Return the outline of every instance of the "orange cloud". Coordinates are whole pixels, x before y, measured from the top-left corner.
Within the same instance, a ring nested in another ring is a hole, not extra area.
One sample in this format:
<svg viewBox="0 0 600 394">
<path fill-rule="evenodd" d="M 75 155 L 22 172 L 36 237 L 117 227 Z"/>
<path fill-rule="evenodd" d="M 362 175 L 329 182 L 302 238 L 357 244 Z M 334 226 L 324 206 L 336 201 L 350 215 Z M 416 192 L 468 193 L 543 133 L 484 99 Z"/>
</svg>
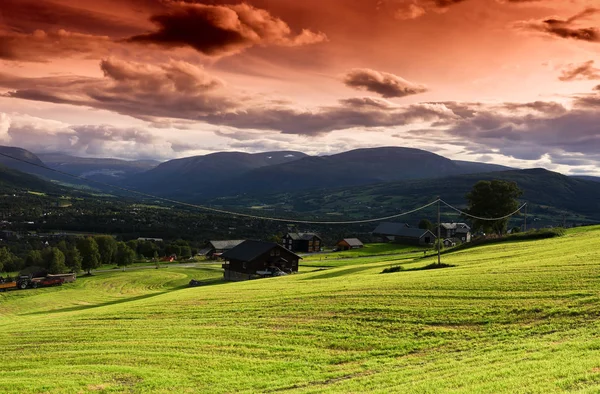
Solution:
<svg viewBox="0 0 600 394">
<path fill-rule="evenodd" d="M 46 32 L 42 30 L 37 30 L 30 34 L 14 33 L 0 33 L 0 59 L 15 61 L 46 62 L 51 58 L 62 57 L 82 56 L 86 57 L 93 56 L 102 56 L 106 54 L 112 44 L 111 40 L 105 36 L 97 36 L 86 34 L 70 32 L 61 29 L 55 32 Z"/>
</svg>

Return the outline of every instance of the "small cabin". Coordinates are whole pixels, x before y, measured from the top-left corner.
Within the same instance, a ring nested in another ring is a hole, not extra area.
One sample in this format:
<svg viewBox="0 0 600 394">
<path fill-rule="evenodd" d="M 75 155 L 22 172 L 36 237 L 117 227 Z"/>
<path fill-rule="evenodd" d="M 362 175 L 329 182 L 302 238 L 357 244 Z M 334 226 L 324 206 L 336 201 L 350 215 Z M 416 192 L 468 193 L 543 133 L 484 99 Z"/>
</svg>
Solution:
<svg viewBox="0 0 600 394">
<path fill-rule="evenodd" d="M 314 233 L 288 233 L 282 238 L 283 247 L 293 252 L 313 253 L 321 250 L 322 243 L 322 239 L 318 235 Z"/>
<path fill-rule="evenodd" d="M 345 238 L 347 239 L 343 239 L 336 244 L 336 250 L 342 251 L 354 249 L 359 249 L 364 247 L 364 245 L 359 239 L 355 238 Z"/>
</svg>

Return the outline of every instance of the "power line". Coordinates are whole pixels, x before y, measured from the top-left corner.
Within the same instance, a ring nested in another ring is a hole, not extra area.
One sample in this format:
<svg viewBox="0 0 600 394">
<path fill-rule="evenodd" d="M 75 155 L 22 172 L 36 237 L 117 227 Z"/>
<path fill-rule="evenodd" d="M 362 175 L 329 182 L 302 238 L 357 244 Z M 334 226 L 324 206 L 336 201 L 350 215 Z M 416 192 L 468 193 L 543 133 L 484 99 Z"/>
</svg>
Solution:
<svg viewBox="0 0 600 394">
<path fill-rule="evenodd" d="M 494 218 L 485 218 L 472 215 L 461 210 L 460 209 L 456 208 L 442 200 L 441 201 L 442 203 L 451 209 L 463 215 L 474 219 L 486 221 L 496 221 L 505 219 L 510 217 L 520 212 L 523 208 L 527 206 L 527 203 L 524 204 L 519 208 L 515 211 L 509 214 L 502 217 Z"/>
<path fill-rule="evenodd" d="M 280 218 L 267 217 L 230 211 L 203 206 L 157 196 L 150 194 L 122 187 L 72 174 L 59 170 L 51 168 L 47 166 L 32 162 L 0 152 L 0 156 L 2 156 L 37 167 L 63 175 L 88 182 L 93 183 L 134 194 L 179 205 L 203 210 L 227 215 L 243 217 L 253 219 L 281 222 L 305 224 L 322 224 L 331 225 L 354 224 L 369 223 L 392 219 L 408 215 L 419 211 L 438 203 L 439 199 L 430 203 L 412 210 L 385 217 L 361 220 L 347 221 L 318 221 L 300 220 Z"/>
</svg>

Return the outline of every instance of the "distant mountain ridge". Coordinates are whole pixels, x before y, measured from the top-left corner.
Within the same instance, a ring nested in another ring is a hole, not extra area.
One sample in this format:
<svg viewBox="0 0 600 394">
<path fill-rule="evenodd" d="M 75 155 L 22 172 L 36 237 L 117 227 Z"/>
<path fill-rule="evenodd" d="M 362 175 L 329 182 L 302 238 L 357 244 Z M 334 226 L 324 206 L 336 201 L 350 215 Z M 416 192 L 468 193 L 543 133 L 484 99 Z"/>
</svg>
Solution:
<svg viewBox="0 0 600 394">
<path fill-rule="evenodd" d="M 252 154 L 239 152 L 221 152 L 205 155 L 172 160 L 165 162 L 150 170 L 125 180 L 124 185 L 149 193 L 153 193 L 164 196 L 184 196 L 196 198 L 203 198 L 214 195 L 215 190 L 235 178 L 258 168 L 279 165 L 295 161 L 308 156 L 302 152 L 288 151 L 278 151 Z"/>
<path fill-rule="evenodd" d="M 248 172 L 219 188 L 219 195 L 258 194 L 281 192 L 294 192 L 303 190 L 344 187 L 414 179 L 422 179 L 439 178 L 476 172 L 505 171 L 507 167 L 486 164 L 482 163 L 456 162 L 436 154 L 418 149 L 397 147 L 383 147 L 381 148 L 358 149 L 328 156 L 309 156 L 299 160 L 279 165 L 259 168 Z"/>
<path fill-rule="evenodd" d="M 46 167 L 45 163 L 36 155 L 29 151 L 18 147 L 0 146 L 0 153 L 10 156 L 10 157 L 0 156 L 0 164 L 9 168 L 43 177 L 47 177 L 51 175 L 51 172 L 39 167 Z M 19 160 L 17 160 L 10 158 L 11 156 Z M 27 164 L 27 163 L 32 163 L 35 165 Z"/>
<path fill-rule="evenodd" d="M 26 191 L 24 190 L 49 193 L 55 193 L 64 192 L 65 188 L 60 187 L 37 176 L 25 173 L 21 171 L 1 165 L 0 166 L 0 192 L 5 193 L 12 193 L 18 191 Z"/>
<path fill-rule="evenodd" d="M 148 160 L 140 160 L 130 161 L 111 158 L 84 158 L 58 153 L 43 153 L 37 155 L 48 167 L 97 181 L 111 183 L 149 170 L 160 164 L 160 161 Z"/>
</svg>

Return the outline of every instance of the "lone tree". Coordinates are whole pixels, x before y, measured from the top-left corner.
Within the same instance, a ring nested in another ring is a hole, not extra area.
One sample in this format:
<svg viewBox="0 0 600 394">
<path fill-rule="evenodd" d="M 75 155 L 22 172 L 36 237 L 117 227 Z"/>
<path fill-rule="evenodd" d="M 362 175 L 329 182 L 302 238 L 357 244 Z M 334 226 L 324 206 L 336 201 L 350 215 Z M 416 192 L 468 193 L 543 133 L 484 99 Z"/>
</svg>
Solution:
<svg viewBox="0 0 600 394">
<path fill-rule="evenodd" d="M 523 194 L 515 182 L 510 182 L 499 180 L 494 180 L 490 181 L 479 181 L 467 195 L 469 206 L 466 212 L 471 215 L 486 218 L 494 218 L 506 216 L 517 210 L 519 205 L 517 199 Z M 501 236 L 506 233 L 509 218 L 493 221 L 473 219 L 473 230 L 477 231 L 492 232 Z"/>
</svg>

